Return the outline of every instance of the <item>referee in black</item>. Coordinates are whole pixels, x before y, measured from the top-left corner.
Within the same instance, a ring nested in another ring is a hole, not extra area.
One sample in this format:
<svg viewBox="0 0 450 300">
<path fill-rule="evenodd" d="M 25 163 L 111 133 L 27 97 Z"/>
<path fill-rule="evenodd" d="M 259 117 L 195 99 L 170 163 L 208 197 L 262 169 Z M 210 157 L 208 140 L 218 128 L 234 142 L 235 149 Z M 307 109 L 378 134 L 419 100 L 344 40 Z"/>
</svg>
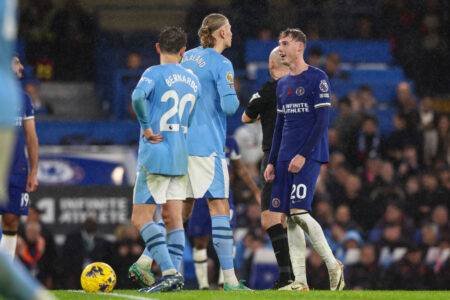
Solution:
<svg viewBox="0 0 450 300">
<path fill-rule="evenodd" d="M 276 90 L 278 79 L 289 74 L 289 68 L 282 64 L 277 46 L 271 53 L 269 57 L 269 72 L 272 79 L 265 83 L 259 91 L 252 96 L 246 109 L 242 116 L 242 123 L 250 123 L 260 119 L 263 132 L 263 140 L 262 149 L 264 153 L 262 161 L 260 174 L 263 184 L 261 200 L 261 222 L 263 229 L 267 232 L 270 237 L 279 268 L 280 275 L 278 280 L 275 284 L 274 289 L 278 289 L 291 283 L 293 279 L 286 230 L 283 225 L 284 214 L 277 212 L 273 212 L 269 210 L 271 198 L 272 183 L 265 182 L 263 174 L 266 167 L 272 144 L 272 140 L 276 118 Z"/>
</svg>

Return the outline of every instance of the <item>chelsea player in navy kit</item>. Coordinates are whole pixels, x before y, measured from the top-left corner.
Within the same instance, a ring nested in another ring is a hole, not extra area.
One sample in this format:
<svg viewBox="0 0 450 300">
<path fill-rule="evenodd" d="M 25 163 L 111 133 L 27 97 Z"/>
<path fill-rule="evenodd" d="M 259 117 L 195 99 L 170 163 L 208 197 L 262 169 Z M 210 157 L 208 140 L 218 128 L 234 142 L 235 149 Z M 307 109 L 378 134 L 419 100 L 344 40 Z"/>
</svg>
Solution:
<svg viewBox="0 0 450 300">
<path fill-rule="evenodd" d="M 4 206 L 0 206 L 0 213 L 2 216 L 2 238 L 0 242 L 0 248 L 12 257 L 15 256 L 17 241 L 17 232 L 19 225 L 19 219 L 21 215 L 28 215 L 29 193 L 36 190 L 38 183 L 37 177 L 38 161 L 38 140 L 35 128 L 34 113 L 30 97 L 22 91 L 22 105 L 23 109 L 21 114 L 16 121 L 16 125 L 19 129 L 10 173 L 8 190 L 9 198 L 9 203 Z M 19 79 L 23 77 L 23 66 L 18 57 L 14 56 L 12 60 L 11 66 L 15 74 Z M 27 150 L 28 162 L 25 154 L 25 145 Z"/>
<path fill-rule="evenodd" d="M 320 171 L 321 165 L 328 162 L 328 124 L 330 104 L 330 89 L 327 75 L 319 69 L 306 64 L 303 57 L 306 44 L 306 35 L 299 29 L 289 29 L 281 32 L 279 38 L 279 50 L 282 62 L 289 66 L 290 74 L 279 80 L 276 93 L 277 97 L 277 117 L 272 145 L 267 167 L 264 174 L 266 181 L 273 181 L 272 198 L 269 210 L 288 214 L 288 239 L 295 282 L 281 289 L 305 291 L 309 290 L 306 278 L 305 261 L 306 246 L 304 232 L 308 235 L 314 249 L 324 261 L 329 273 L 331 290 L 342 290 L 345 285 L 343 275 L 343 264 L 335 259 L 319 224 L 310 214 L 316 182 Z"/>
</svg>

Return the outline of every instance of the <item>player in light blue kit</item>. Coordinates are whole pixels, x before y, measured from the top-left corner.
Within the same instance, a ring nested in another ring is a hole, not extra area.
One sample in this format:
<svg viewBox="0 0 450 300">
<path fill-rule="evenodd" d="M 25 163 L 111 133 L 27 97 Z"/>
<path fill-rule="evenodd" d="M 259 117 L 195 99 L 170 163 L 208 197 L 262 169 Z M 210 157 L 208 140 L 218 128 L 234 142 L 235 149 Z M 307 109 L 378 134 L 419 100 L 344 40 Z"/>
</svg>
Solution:
<svg viewBox="0 0 450 300">
<path fill-rule="evenodd" d="M 306 278 L 305 263 L 306 246 L 304 232 L 309 236 L 314 249 L 324 261 L 328 269 L 331 290 L 342 290 L 345 286 L 342 263 L 336 260 L 325 238 L 320 224 L 310 215 L 315 187 L 322 163 L 327 163 L 329 158 L 328 147 L 328 127 L 329 111 L 331 104 L 329 82 L 327 76 L 322 70 L 306 64 L 303 57 L 306 44 L 306 35 L 300 30 L 295 28 L 282 31 L 279 37 L 279 50 L 281 61 L 289 67 L 290 73 L 278 81 L 276 93 L 277 97 L 277 117 L 271 150 L 264 176 L 267 182 L 274 181 L 272 191 L 272 199 L 269 210 L 288 214 L 288 241 L 295 281 L 279 290 L 288 290 L 309 291 Z"/>
<path fill-rule="evenodd" d="M 187 217 L 190 213 L 195 199 L 207 197 L 211 217 L 213 244 L 219 259 L 224 276 L 224 291 L 249 289 L 237 280 L 234 269 L 233 258 L 233 234 L 230 227 L 229 194 L 229 176 L 225 157 L 226 121 L 226 116 L 234 114 L 239 106 L 239 102 L 234 87 L 234 71 L 231 62 L 221 54 L 227 48 L 231 47 L 232 37 L 231 26 L 227 18 L 220 14 L 210 14 L 204 18 L 198 33 L 200 38 L 201 46 L 188 51 L 183 58 L 182 65 L 197 75 L 202 85 L 202 94 L 193 117 L 188 138 L 189 160 L 188 172 L 190 181 L 189 200 L 185 202 L 184 216 Z"/>
<path fill-rule="evenodd" d="M 204 198 L 200 199 L 196 199 L 188 225 L 187 235 L 192 239 L 194 266 L 199 289 L 209 289 L 208 271 L 207 260 L 208 262 L 207 249 L 210 240 L 211 230 L 211 220 L 208 205 L 208 200 Z M 254 195 L 256 201 L 260 203 L 260 191 L 245 165 L 241 161 L 241 157 L 239 147 L 236 140 L 230 136 L 226 138 L 225 151 L 228 168 L 231 180 L 236 177 L 240 178 Z M 233 194 L 230 190 L 229 198 L 231 227 L 235 220 Z M 219 285 L 223 284 L 223 272 L 220 272 L 218 283 Z"/>
<path fill-rule="evenodd" d="M 139 142 L 138 163 L 138 169 L 133 200 L 132 223 L 139 229 L 149 254 L 159 265 L 162 271 L 162 277 L 155 284 L 139 291 L 151 293 L 177 290 L 183 287 L 183 277 L 177 270 L 176 261 L 169 251 L 173 252 L 171 247 L 183 254 L 184 242 L 184 231 L 182 242 L 177 239 L 172 244 L 169 239 L 167 246 L 165 233 L 159 225 L 154 222 L 154 216 L 157 205 L 163 205 L 172 217 L 173 223 L 179 223 L 179 229 L 182 230 L 182 201 L 186 198 L 187 182 L 188 154 L 186 136 L 191 113 L 200 92 L 200 85 L 196 76 L 182 67 L 179 63 L 185 50 L 186 40 L 186 35 L 179 27 L 167 27 L 161 31 L 156 48 L 160 56 L 160 65 L 150 67 L 145 71 L 132 94 L 132 103 L 141 127 L 142 135 Z"/>
<path fill-rule="evenodd" d="M 8 200 L 8 189 L 11 159 L 15 144 L 15 130 L 16 123 L 21 111 L 21 100 L 17 81 L 11 69 L 12 54 L 15 44 L 17 27 L 16 20 L 16 10 L 17 2 L 14 0 L 8 0 L 4 1 L 0 1 L 0 103 L 0 204 L 5 204 Z M 21 264 L 13 262 L 13 260 L 0 250 L 0 295 L 5 297 L 5 299 L 17 299 L 21 300 L 30 299 L 54 299 L 41 285 L 30 276 Z"/>
</svg>

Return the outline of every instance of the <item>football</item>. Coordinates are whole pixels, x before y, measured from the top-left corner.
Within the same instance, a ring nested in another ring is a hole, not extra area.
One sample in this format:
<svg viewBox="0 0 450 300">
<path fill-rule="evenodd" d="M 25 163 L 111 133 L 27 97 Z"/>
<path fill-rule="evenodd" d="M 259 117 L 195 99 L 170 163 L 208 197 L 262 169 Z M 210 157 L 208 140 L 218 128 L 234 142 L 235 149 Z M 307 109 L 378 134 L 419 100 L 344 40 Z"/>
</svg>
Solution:
<svg viewBox="0 0 450 300">
<path fill-rule="evenodd" d="M 81 275 L 80 279 L 82 288 L 86 292 L 92 293 L 99 292 L 110 292 L 114 289 L 116 282 L 116 275 L 113 269 L 108 264 L 100 262 L 95 262 L 86 266 Z"/>
</svg>

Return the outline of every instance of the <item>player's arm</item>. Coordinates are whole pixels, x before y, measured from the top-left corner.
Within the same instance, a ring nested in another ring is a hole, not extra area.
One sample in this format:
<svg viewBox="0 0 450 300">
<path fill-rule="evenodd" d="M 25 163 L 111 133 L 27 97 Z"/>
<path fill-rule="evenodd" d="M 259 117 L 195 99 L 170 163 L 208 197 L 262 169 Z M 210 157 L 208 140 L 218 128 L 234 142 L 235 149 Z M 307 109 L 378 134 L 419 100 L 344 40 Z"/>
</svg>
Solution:
<svg viewBox="0 0 450 300">
<path fill-rule="evenodd" d="M 268 161 L 268 164 L 264 173 L 264 177 L 267 182 L 273 181 L 275 177 L 274 171 L 275 171 L 274 167 L 278 157 L 279 150 L 281 143 L 282 134 L 284 122 L 284 118 L 285 118 L 283 110 L 281 109 L 281 105 L 277 105 L 277 114 L 274 132 L 273 135 L 273 139 Z"/>
<path fill-rule="evenodd" d="M 239 100 L 238 100 L 234 86 L 234 71 L 232 66 L 230 62 L 223 60 L 219 68 L 217 76 L 216 81 L 218 91 L 220 98 L 220 105 L 225 114 L 229 115 L 233 115 L 237 110 L 239 106 Z"/>
<path fill-rule="evenodd" d="M 329 113 L 331 105 L 330 99 L 329 84 L 327 78 L 324 78 L 317 82 L 317 87 L 314 91 L 314 110 L 316 118 L 315 122 L 311 131 L 306 141 L 298 153 L 292 160 L 287 171 L 295 173 L 299 172 L 303 166 L 307 158 L 309 158 L 314 149 L 320 141 L 325 131 L 327 130 L 329 121 Z"/>
<path fill-rule="evenodd" d="M 31 103 L 31 99 L 27 96 L 27 101 L 25 109 L 25 116 L 22 122 L 25 138 L 28 157 L 29 169 L 27 180 L 26 189 L 27 192 L 33 192 L 37 189 L 38 183 L 37 175 L 38 171 L 38 166 L 39 146 L 38 139 L 36 131 L 35 121 L 33 109 Z"/>
<path fill-rule="evenodd" d="M 151 78 L 149 69 L 142 76 L 136 87 L 132 93 L 132 106 L 137 118 L 140 125 L 143 131 L 143 135 L 152 143 L 158 143 L 162 141 L 162 136 L 158 134 L 154 134 L 150 126 L 149 116 L 147 111 L 147 107 L 146 100 L 153 90 L 155 86 L 155 81 Z"/>
<path fill-rule="evenodd" d="M 250 174 L 247 168 L 242 162 L 240 158 L 236 159 L 232 159 L 231 162 L 233 169 L 239 177 L 251 191 L 253 194 L 256 200 L 260 205 L 261 201 L 261 193 L 256 183 Z"/>
<path fill-rule="evenodd" d="M 251 99 L 250 99 L 247 107 L 242 115 L 241 120 L 244 123 L 250 123 L 256 120 L 262 111 L 263 105 L 263 97 L 261 97 L 261 91 L 258 91 L 258 92 L 252 95 Z"/>
</svg>

